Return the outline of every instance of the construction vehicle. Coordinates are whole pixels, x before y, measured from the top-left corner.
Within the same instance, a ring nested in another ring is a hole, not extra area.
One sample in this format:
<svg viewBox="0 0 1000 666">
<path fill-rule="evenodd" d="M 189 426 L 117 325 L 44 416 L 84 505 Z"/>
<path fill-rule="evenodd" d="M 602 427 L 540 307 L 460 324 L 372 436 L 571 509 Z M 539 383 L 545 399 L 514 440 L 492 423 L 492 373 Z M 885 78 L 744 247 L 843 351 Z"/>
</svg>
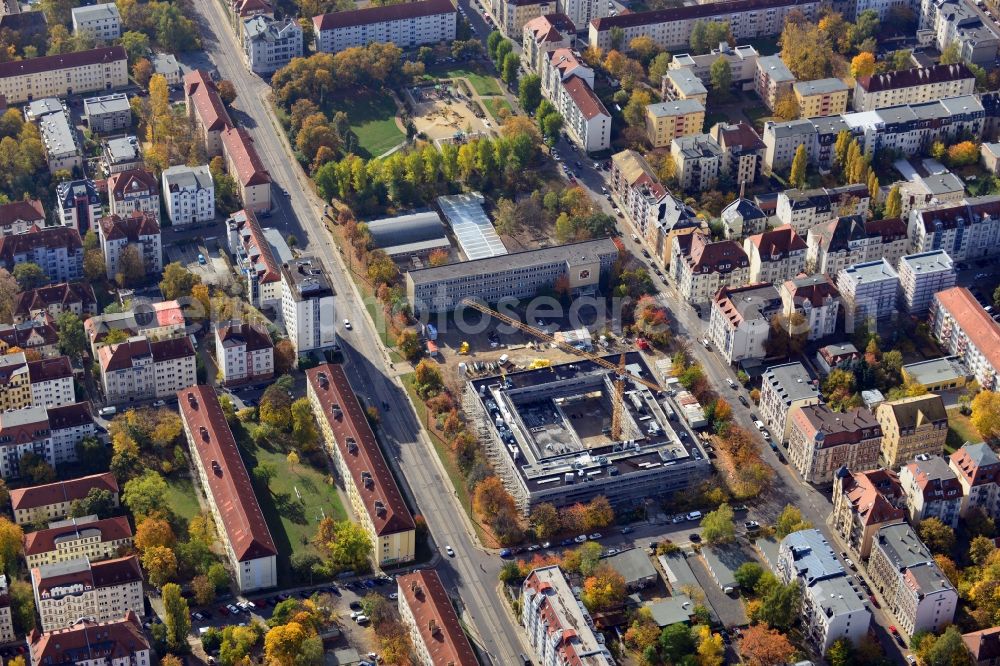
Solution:
<svg viewBox="0 0 1000 666">
<path fill-rule="evenodd" d="M 465 355 L 469 353 L 470 346 L 467 341 L 463 341 L 460 346 L 458 353 L 461 355 Z"/>
<path fill-rule="evenodd" d="M 543 368 L 552 366 L 550 359 L 541 358 L 537 358 L 532 360 L 527 367 L 527 369 L 531 370 Z"/>
<path fill-rule="evenodd" d="M 461 304 L 494 318 L 529 335 L 544 341 L 566 352 L 586 359 L 602 367 L 617 373 L 613 403 L 611 438 L 616 441 L 621 439 L 622 429 L 622 414 L 625 376 L 634 382 L 642 385 L 655 392 L 664 392 L 664 389 L 655 383 L 627 373 L 625 366 L 625 353 L 621 354 L 617 365 L 601 357 L 559 340 L 536 328 L 496 311 L 484 304 L 472 299 L 463 299 Z"/>
</svg>

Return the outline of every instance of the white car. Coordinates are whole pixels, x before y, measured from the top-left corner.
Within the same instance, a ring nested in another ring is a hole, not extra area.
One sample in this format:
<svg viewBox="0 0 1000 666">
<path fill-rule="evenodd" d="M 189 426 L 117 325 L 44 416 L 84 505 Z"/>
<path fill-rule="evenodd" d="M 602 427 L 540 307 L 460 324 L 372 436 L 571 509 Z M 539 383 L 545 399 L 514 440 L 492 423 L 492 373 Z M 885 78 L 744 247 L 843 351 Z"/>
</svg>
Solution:
<svg viewBox="0 0 1000 666">
<path fill-rule="evenodd" d="M 157 400 L 152 403 L 152 407 L 156 408 L 165 406 L 166 402 L 163 400 Z"/>
<path fill-rule="evenodd" d="M 446 554 L 450 557 L 455 557 L 455 552 L 452 547 L 449 545 L 445 547 Z"/>
<path fill-rule="evenodd" d="M 347 330 L 352 330 L 352 326 L 351 322 L 347 319 L 344 319 L 343 322 L 344 328 Z"/>
</svg>

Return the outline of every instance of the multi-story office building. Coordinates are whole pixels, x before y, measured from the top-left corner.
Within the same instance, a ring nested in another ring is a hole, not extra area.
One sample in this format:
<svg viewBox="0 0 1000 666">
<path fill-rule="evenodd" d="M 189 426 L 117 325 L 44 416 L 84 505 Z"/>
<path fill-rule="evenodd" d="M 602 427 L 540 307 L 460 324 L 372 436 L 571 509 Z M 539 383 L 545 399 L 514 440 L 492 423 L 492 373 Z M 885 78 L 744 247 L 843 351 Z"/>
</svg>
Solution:
<svg viewBox="0 0 1000 666">
<path fill-rule="evenodd" d="M 51 483 L 10 490 L 11 504 L 15 521 L 19 525 L 27 525 L 40 522 L 63 519 L 69 515 L 73 502 L 84 499 L 93 491 L 106 491 L 111 495 L 113 506 L 119 506 L 119 486 L 113 474 L 107 472 Z"/>
<path fill-rule="evenodd" d="M 802 363 L 794 362 L 769 367 L 762 377 L 761 397 L 759 403 L 762 421 L 766 424 L 779 441 L 787 441 L 790 435 L 792 425 L 789 417 L 793 408 L 819 404 L 820 394 Z"/>
<path fill-rule="evenodd" d="M 617 16 L 600 18 L 589 23 L 589 44 L 596 46 L 606 53 L 611 47 L 613 30 L 618 27 L 624 33 L 623 44 L 627 44 L 637 36 L 650 36 L 658 46 L 669 51 L 678 51 L 689 48 L 691 33 L 697 23 L 711 21 L 729 23 L 731 35 L 738 43 L 764 36 L 781 34 L 787 16 L 794 11 L 800 12 L 811 20 L 819 4 L 810 0 L 795 3 L 790 0 L 728 0 L 723 2 L 694 5 L 657 10 L 621 14 Z"/>
<path fill-rule="evenodd" d="M 540 288 L 551 287 L 561 277 L 568 276 L 571 290 L 576 294 L 595 291 L 602 278 L 607 276 L 618 256 L 617 246 L 609 239 L 605 238 L 491 257 L 441 266 L 409 271 L 406 275 L 407 298 L 417 312 L 448 312 L 457 308 L 465 298 L 481 299 L 491 304 L 506 299 L 519 299 L 533 297 Z"/>
<path fill-rule="evenodd" d="M 646 107 L 646 130 L 647 138 L 653 146 L 659 148 L 669 146 L 674 139 L 695 134 L 700 134 L 704 125 L 705 109 L 701 102 L 693 99 L 680 99 L 674 101 L 651 104 Z"/>
<path fill-rule="evenodd" d="M 415 523 L 375 438 L 363 409 L 352 389 L 342 366 L 325 363 L 307 371 L 307 395 L 329 450 L 344 484 L 355 513 L 372 541 L 375 560 L 380 567 L 408 562 L 415 558 Z"/>
<path fill-rule="evenodd" d="M 296 20 L 287 17 L 280 21 L 266 15 L 258 15 L 243 22 L 243 46 L 247 67 L 253 72 L 259 74 L 270 74 L 287 65 L 293 58 L 303 57 L 303 30 Z"/>
<path fill-rule="evenodd" d="M 908 231 L 913 252 L 918 253 L 942 249 L 955 262 L 1000 254 L 1000 196 L 970 197 L 957 204 L 952 203 L 912 210 L 909 217 Z"/>
<path fill-rule="evenodd" d="M 104 345 L 97 349 L 97 359 L 100 367 L 103 392 L 107 404 L 123 404 L 151 399 L 172 397 L 182 388 L 196 383 L 196 353 L 189 338 L 185 336 L 159 340 L 153 340 L 143 335 L 131 337 L 125 342 Z"/>
<path fill-rule="evenodd" d="M 827 78 L 817 80 L 797 82 L 793 84 L 792 89 L 799 106 L 799 115 L 803 118 L 817 117 L 843 113 L 847 110 L 849 87 L 838 78 Z"/>
<path fill-rule="evenodd" d="M 104 622 L 123 617 L 128 612 L 144 613 L 143 578 L 137 555 L 92 563 L 84 556 L 55 563 L 31 567 L 30 576 L 34 590 L 35 606 L 41 621 L 41 631 L 49 632 L 70 627 L 81 619 Z"/>
<path fill-rule="evenodd" d="M 99 42 L 111 42 L 121 37 L 122 20 L 117 5 L 113 2 L 72 8 L 72 22 L 74 34 L 78 36 L 88 36 Z"/>
<path fill-rule="evenodd" d="M 677 285 L 679 293 L 691 303 L 700 303 L 708 301 L 723 286 L 739 286 L 747 284 L 749 277 L 749 259 L 737 242 L 726 240 L 713 243 L 707 234 L 694 233 L 676 237 L 673 244 L 670 271 Z"/>
<path fill-rule="evenodd" d="M 244 209 L 233 214 L 227 222 L 229 250 L 238 269 L 247 281 L 247 299 L 251 305 L 258 308 L 279 303 L 282 298 L 282 285 L 280 264 L 260 225 L 256 215 L 253 211 Z"/>
<path fill-rule="evenodd" d="M 791 321 L 794 313 L 801 314 L 804 320 L 803 324 L 808 330 L 807 339 L 812 342 L 836 333 L 840 299 L 840 293 L 828 275 L 821 273 L 810 276 L 799 276 L 782 283 L 779 290 L 783 305 L 782 313 L 787 320 Z"/>
<path fill-rule="evenodd" d="M 521 625 L 526 633 L 527 640 L 539 664 L 543 666 L 556 666 L 568 660 L 590 666 L 611 666 L 615 663 L 609 649 L 598 639 L 593 619 L 575 594 L 569 582 L 557 565 L 534 569 L 523 582 L 521 596 Z"/>
<path fill-rule="evenodd" d="M 22 291 L 17 297 L 13 310 L 13 320 L 15 325 L 33 319 L 37 319 L 45 313 L 55 317 L 64 312 L 72 312 L 84 319 L 97 313 L 97 304 L 93 289 L 89 283 L 81 282 L 50 284 L 36 289 Z"/>
<path fill-rule="evenodd" d="M 856 82 L 852 107 L 856 111 L 871 111 L 876 109 L 907 104 L 917 104 L 947 98 L 973 94 L 975 90 L 975 76 L 963 63 L 919 67 L 859 77 Z"/>
<path fill-rule="evenodd" d="M 223 154 L 222 133 L 233 125 L 215 83 L 208 72 L 199 69 L 191 71 L 184 76 L 183 81 L 187 114 L 193 120 L 205 146 L 208 158 Z"/>
<path fill-rule="evenodd" d="M 100 219 L 97 226 L 100 245 L 104 255 L 108 279 L 113 279 L 120 272 L 125 254 L 131 247 L 142 262 L 148 276 L 161 273 L 163 267 L 162 256 L 161 231 L 156 219 L 151 213 L 136 210 L 127 217 L 122 217 L 114 214 Z"/>
<path fill-rule="evenodd" d="M 38 265 L 51 282 L 70 282 L 82 279 L 83 252 L 81 234 L 73 227 L 49 227 L 47 228 L 34 228 L 23 234 L 0 237 L 0 262 L 8 271 L 13 272 L 16 265 L 23 263 L 33 263 Z"/>
<path fill-rule="evenodd" d="M 789 461 L 807 483 L 822 484 L 832 482 L 836 471 L 842 467 L 857 471 L 874 470 L 878 465 L 882 432 L 880 426 L 873 413 L 864 406 L 842 413 L 835 412 L 825 405 L 813 404 L 792 409 L 790 413 L 790 431 L 788 451 Z"/>
<path fill-rule="evenodd" d="M 911 636 L 918 631 L 937 632 L 953 622 L 958 599 L 957 591 L 934 561 L 933 556 L 910 526 L 904 523 L 883 527 L 878 531 L 874 540 L 867 570 L 872 586 L 882 595 L 886 609 L 896 617 L 896 625 L 902 633 Z"/>
<path fill-rule="evenodd" d="M 779 545 L 777 571 L 786 584 L 798 581 L 802 590 L 802 607 L 800 616 L 807 635 L 824 655 L 835 641 L 844 640 L 851 644 L 858 644 L 867 634 L 872 617 L 866 603 L 827 541 L 817 529 L 795 531 L 782 539 Z"/>
<path fill-rule="evenodd" d="M 957 356 L 962 360 L 982 387 L 987 390 L 997 390 L 1000 371 L 1000 325 L 989 316 L 966 287 L 952 287 L 934 295 L 930 311 L 929 322 L 934 335 L 950 354 Z"/>
<path fill-rule="evenodd" d="M 931 394 L 880 403 L 875 409 L 876 417 L 882 427 L 883 437 L 882 441 L 881 462 L 882 466 L 892 469 L 898 468 L 922 454 L 937 456 L 943 451 L 948 429 L 948 419 L 943 401 L 940 396 Z"/>
<path fill-rule="evenodd" d="M 962 487 L 962 500 L 961 515 L 965 516 L 970 509 L 977 508 L 981 510 L 987 515 L 995 519 L 1000 516 L 1000 459 L 987 443 L 966 443 L 949 456 L 949 465 Z"/>
<path fill-rule="evenodd" d="M 242 593 L 276 586 L 278 582 L 276 561 L 277 553 L 238 447 L 213 387 L 192 385 L 176 393 L 189 449 L 197 471 L 199 483 L 205 494 L 239 589 Z"/>
<path fill-rule="evenodd" d="M 100 134 L 122 132 L 132 126 L 132 111 L 128 95 L 124 93 L 115 93 L 113 94 L 89 98 L 84 100 L 84 115 L 87 121 L 87 125 L 90 130 Z"/>
<path fill-rule="evenodd" d="M 479 662 L 468 639 L 465 634 L 449 595 L 436 570 L 423 569 L 397 577 L 398 608 L 403 625 L 407 627 L 419 666 L 435 666 L 448 663 L 452 666 L 478 666 Z"/>
<path fill-rule="evenodd" d="M 256 149 L 253 140 L 245 129 L 229 127 L 220 135 L 228 172 L 236 181 L 243 207 L 258 213 L 269 211 L 271 207 L 270 195 L 271 185 L 271 178 Z"/>
<path fill-rule="evenodd" d="M 673 139 L 671 143 L 671 156 L 674 161 L 678 184 L 683 190 L 698 192 L 714 187 L 718 180 L 724 153 L 714 138 L 707 134 L 693 134 Z"/>
<path fill-rule="evenodd" d="M 910 315 L 921 314 L 929 310 L 934 294 L 955 286 L 957 276 L 953 262 L 946 252 L 941 249 L 902 257 L 899 262 L 900 304 Z"/>
<path fill-rule="evenodd" d="M 768 108 L 773 110 L 779 99 L 786 95 L 792 94 L 795 77 L 778 55 L 771 55 L 757 58 L 754 82 L 754 89 Z"/>
<path fill-rule="evenodd" d="M 862 216 L 860 222 L 867 213 L 869 205 L 869 194 L 866 186 L 855 184 L 830 189 L 824 188 L 811 190 L 791 189 L 779 193 L 777 202 L 776 213 L 779 223 L 793 227 L 798 234 L 804 235 L 817 224 L 825 223 L 843 216 Z"/>
<path fill-rule="evenodd" d="M 956 473 L 949 465 L 947 460 L 937 455 L 920 454 L 912 461 L 902 467 L 898 476 L 905 493 L 911 523 L 916 524 L 929 518 L 936 518 L 953 529 L 957 529 L 963 498 L 963 489 Z"/>
<path fill-rule="evenodd" d="M 229 384 L 260 381 L 271 378 L 274 374 L 274 347 L 269 333 L 263 328 L 255 324 L 236 321 L 226 321 L 215 328 L 216 360 L 224 383 Z"/>
<path fill-rule="evenodd" d="M 884 526 L 905 522 L 906 514 L 905 496 L 896 474 L 892 470 L 880 469 L 863 472 L 853 472 L 846 468 L 840 468 L 834 476 L 833 495 L 833 508 L 830 523 L 839 538 L 859 560 L 868 560 L 875 534 Z"/>
<path fill-rule="evenodd" d="M 56 191 L 57 201 L 59 205 L 59 217 L 62 225 L 76 229 L 82 234 L 93 227 L 97 220 L 102 214 L 101 198 L 93 181 L 89 180 L 64 181 L 57 186 Z"/>
<path fill-rule="evenodd" d="M 771 330 L 771 318 L 781 311 L 782 305 L 778 291 L 769 283 L 737 287 L 722 287 L 713 299 L 708 332 L 708 337 L 714 344 L 719 353 L 729 365 L 746 359 L 761 359 L 767 356 L 765 346 Z"/>
<path fill-rule="evenodd" d="M 108 194 L 111 214 L 124 218 L 130 216 L 137 211 L 151 215 L 159 223 L 160 207 L 160 200 L 158 184 L 154 174 L 144 169 L 136 169 L 113 173 L 107 180 Z"/>
<path fill-rule="evenodd" d="M 862 325 L 874 326 L 877 322 L 890 318 L 895 314 L 897 297 L 899 290 L 899 276 L 886 259 L 856 264 L 841 270 L 837 276 L 837 284 L 843 302 L 845 313 L 845 327 L 848 332 L 852 332 Z"/>
<path fill-rule="evenodd" d="M 191 167 L 180 165 L 166 168 L 162 174 L 163 192 L 167 213 L 173 225 L 178 226 L 213 220 L 215 215 L 215 195 L 213 178 L 207 165 Z"/>
<path fill-rule="evenodd" d="M 101 519 L 93 515 L 53 522 L 45 529 L 28 533 L 24 536 L 24 555 L 29 568 L 77 559 L 83 557 L 92 562 L 113 558 L 132 545 L 133 535 L 127 518 L 123 516 Z"/>
<path fill-rule="evenodd" d="M 34 199 L 25 200 L 0 204 L 0 236 L 24 233 L 33 226 L 45 226 L 45 211 L 41 201 Z"/>
<path fill-rule="evenodd" d="M 337 344 L 335 306 L 336 294 L 328 275 L 318 258 L 303 256 L 281 266 L 282 289 L 281 310 L 287 333 L 298 355 L 313 350 L 333 349 Z"/>
<path fill-rule="evenodd" d="M 748 237 L 742 245 L 750 261 L 749 283 L 766 282 L 780 284 L 801 274 L 805 268 L 807 244 L 790 225 L 783 225 L 768 231 Z"/>
<path fill-rule="evenodd" d="M 30 660 L 31 666 L 41 666 L 47 664 L 76 664 L 86 666 L 152 666 L 150 646 L 136 613 L 128 612 L 124 617 L 105 622 L 98 622 L 82 619 L 63 629 L 42 633 L 36 627 L 28 636 Z"/>
<path fill-rule="evenodd" d="M 319 15 L 313 18 L 317 51 L 335 53 L 351 47 L 364 46 L 373 42 L 391 42 L 404 49 L 454 40 L 456 35 L 457 10 L 450 0 L 419 0 L 398 5 L 378 6 Z"/>
<path fill-rule="evenodd" d="M 0 64 L 0 94 L 4 95 L 8 104 L 18 104 L 48 97 L 64 97 L 71 94 L 114 90 L 128 85 L 127 55 L 123 46 L 111 46 L 65 54 L 52 55 L 7 62 Z"/>
</svg>

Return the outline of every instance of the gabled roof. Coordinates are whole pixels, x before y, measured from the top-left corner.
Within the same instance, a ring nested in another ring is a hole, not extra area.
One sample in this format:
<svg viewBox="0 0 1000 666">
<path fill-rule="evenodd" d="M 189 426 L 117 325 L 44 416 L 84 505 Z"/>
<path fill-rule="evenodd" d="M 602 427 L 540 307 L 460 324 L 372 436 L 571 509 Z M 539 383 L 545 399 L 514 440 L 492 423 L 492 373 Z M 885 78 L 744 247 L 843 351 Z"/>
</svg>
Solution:
<svg viewBox="0 0 1000 666">
<path fill-rule="evenodd" d="M 808 301 L 814 307 L 821 307 L 830 299 L 838 299 L 839 291 L 831 278 L 825 274 L 817 274 L 812 276 L 801 275 L 785 282 L 783 287 L 797 304 Z"/>
<path fill-rule="evenodd" d="M 64 248 L 71 254 L 76 251 L 82 251 L 82 240 L 79 233 L 75 228 L 64 226 L 41 228 L 36 226 L 26 233 L 0 237 L 0 259 L 8 264 L 11 269 L 15 256 L 43 248 L 50 250 Z"/>
<path fill-rule="evenodd" d="M 956 325 L 969 339 L 994 368 L 1000 370 L 1000 325 L 990 317 L 967 288 L 955 286 L 936 293 L 934 297 L 934 308 L 938 307 L 949 313 L 954 320 Z"/>
<path fill-rule="evenodd" d="M 85 557 L 33 567 L 30 572 L 31 580 L 35 587 L 38 595 L 47 594 L 54 589 L 78 584 L 96 588 L 117 586 L 137 582 L 141 584 L 143 579 L 137 555 L 131 555 L 121 558 L 92 562 Z"/>
<path fill-rule="evenodd" d="M 208 491 L 212 494 L 230 544 L 238 560 L 243 561 L 275 556 L 277 552 L 234 437 L 220 405 L 215 388 L 199 385 L 183 389 L 177 393 L 180 413 L 190 438 L 189 445 L 192 455 L 197 456 L 208 480 Z"/>
<path fill-rule="evenodd" d="M 45 212 L 42 204 L 40 200 L 29 199 L 0 205 L 0 229 L 10 227 L 18 222 L 35 223 L 40 225 L 45 223 Z"/>
<path fill-rule="evenodd" d="M 17 76 L 34 75 L 70 68 L 127 60 L 127 55 L 123 46 L 111 46 L 70 53 L 36 57 L 0 63 L 0 79 Z"/>
<path fill-rule="evenodd" d="M 136 209 L 130 216 L 124 218 L 118 215 L 112 215 L 100 218 L 98 224 L 105 239 L 110 240 L 126 240 L 133 243 L 139 242 L 141 237 L 150 236 L 156 236 L 160 234 L 160 228 L 155 216 L 149 212 Z"/>
<path fill-rule="evenodd" d="M 982 442 L 978 443 L 967 443 L 951 454 L 950 459 L 952 468 L 971 486 L 985 485 L 991 483 L 1000 483 L 1000 459 L 988 444 Z"/>
<path fill-rule="evenodd" d="M 233 125 L 219 94 L 216 86 L 209 73 L 203 70 L 194 70 L 185 75 L 183 80 L 186 97 L 189 97 L 199 118 L 202 125 L 209 131 L 221 131 Z"/>
<path fill-rule="evenodd" d="M 906 398 L 880 404 L 877 408 L 877 413 L 882 413 L 882 409 L 887 413 L 891 413 L 893 419 L 900 430 L 906 430 L 931 425 L 947 424 L 947 414 L 943 401 L 940 396 L 933 394 L 927 394 L 919 396 Z"/>
<path fill-rule="evenodd" d="M 119 490 L 118 484 L 113 474 L 106 472 L 52 483 L 11 490 L 10 495 L 13 511 L 24 510 L 85 498 L 91 489 L 100 489 L 107 490 L 117 497 Z"/>
<path fill-rule="evenodd" d="M 975 663 L 992 663 L 998 658 L 1000 658 L 1000 627 L 993 627 L 979 631 L 963 634 L 962 638 Z"/>
<path fill-rule="evenodd" d="M 96 662 L 117 663 L 128 658 L 128 663 L 134 663 L 133 654 L 149 650 L 149 644 L 143 633 L 139 618 L 130 610 L 122 620 L 100 623 L 81 619 L 70 627 L 43 633 L 34 628 L 28 638 L 32 664 L 74 664 Z"/>
<path fill-rule="evenodd" d="M 57 550 L 57 543 L 68 539 L 72 540 L 86 538 L 98 537 L 101 543 L 124 540 L 132 538 L 132 532 L 127 517 L 121 516 L 98 520 L 93 516 L 74 519 L 63 520 L 59 526 L 29 533 L 24 536 L 24 552 L 26 556 L 39 555 Z"/>
<path fill-rule="evenodd" d="M 903 521 L 907 513 L 903 507 L 904 494 L 897 475 L 892 470 L 882 469 L 867 471 L 851 472 L 843 468 L 836 473 L 842 478 L 843 492 L 857 514 L 862 525 L 878 524 L 893 521 Z"/>
<path fill-rule="evenodd" d="M 525 23 L 523 31 L 531 33 L 535 43 L 542 43 L 552 41 L 562 41 L 567 35 L 571 36 L 576 33 L 576 28 L 568 16 L 560 13 L 555 13 L 534 18 Z"/>
<path fill-rule="evenodd" d="M 440 14 L 455 13 L 456 9 L 450 0 L 419 0 L 400 4 L 383 6 L 372 6 L 365 8 L 318 15 L 313 18 L 314 27 L 317 32 L 342 28 L 418 18 Z"/>
<path fill-rule="evenodd" d="M 216 330 L 219 340 L 225 345 L 246 345 L 246 351 L 250 352 L 273 348 L 273 344 L 270 335 L 263 329 L 252 324 L 235 321 L 228 321 L 221 324 Z"/>
<path fill-rule="evenodd" d="M 26 362 L 30 383 L 34 384 L 59 379 L 73 378 L 73 372 L 70 360 L 68 356 L 63 355 L 58 357 Z"/>
<path fill-rule="evenodd" d="M 133 169 L 115 173 L 110 176 L 107 181 L 108 192 L 118 201 L 124 200 L 126 195 L 144 192 L 155 195 L 159 193 L 158 182 L 152 173 L 144 169 Z"/>
<path fill-rule="evenodd" d="M 281 268 L 264 233 L 254 212 L 248 209 L 238 211 L 231 216 L 229 224 L 236 224 L 236 231 L 249 260 L 253 264 L 257 279 L 261 283 L 268 283 L 280 281 L 281 277 Z"/>
<path fill-rule="evenodd" d="M 398 576 L 397 581 L 400 603 L 405 603 L 414 619 L 414 623 L 433 664 L 456 666 L 478 666 L 479 662 L 461 625 L 448 592 L 444 586 L 437 571 L 432 569 L 421 569 L 409 574 Z"/>
<path fill-rule="evenodd" d="M 866 92 L 871 93 L 896 89 L 941 83 L 966 79 L 974 80 L 974 76 L 967 66 L 962 63 L 942 64 L 927 67 L 920 67 L 894 71 L 874 75 L 858 77 L 857 85 Z"/>
<path fill-rule="evenodd" d="M 321 413 L 315 417 L 324 419 L 332 431 L 342 458 L 352 477 L 353 483 L 367 512 L 377 534 L 381 536 L 413 530 L 415 523 L 377 442 L 360 403 L 353 390 L 341 365 L 325 363 L 307 371 L 308 388 L 316 397 Z"/>
<path fill-rule="evenodd" d="M 791 225 L 782 225 L 766 232 L 750 236 L 749 241 L 756 249 L 763 261 L 770 261 L 773 257 L 784 259 L 793 253 L 798 252 L 804 253 L 807 248 L 807 244 L 796 232 Z"/>
<path fill-rule="evenodd" d="M 905 466 L 926 501 L 940 501 L 944 499 L 961 500 L 963 492 L 957 476 L 944 458 L 937 456 L 922 456 L 905 465 Z"/>
<path fill-rule="evenodd" d="M 749 261 L 745 252 L 739 244 L 731 240 L 712 242 L 706 234 L 696 233 L 690 235 L 689 253 L 687 258 L 690 268 L 697 273 L 730 272 L 735 269 L 749 266 Z"/>
<path fill-rule="evenodd" d="M 563 82 L 563 87 L 576 107 L 580 110 L 581 114 L 588 120 L 598 116 L 611 117 L 601 101 L 586 82 L 578 76 L 572 75 Z"/>
<path fill-rule="evenodd" d="M 89 283 L 79 282 L 72 283 L 57 283 L 22 292 L 18 295 L 13 314 L 27 314 L 33 311 L 46 309 L 50 306 L 57 304 L 66 307 L 74 303 L 81 303 L 84 312 L 97 303 L 93 290 Z"/>
<path fill-rule="evenodd" d="M 245 187 L 270 183 L 271 179 L 257 152 L 252 139 L 245 129 L 229 127 L 223 131 L 222 136 L 223 147 L 230 160 L 234 163 L 236 172 L 233 176 Z"/>
</svg>

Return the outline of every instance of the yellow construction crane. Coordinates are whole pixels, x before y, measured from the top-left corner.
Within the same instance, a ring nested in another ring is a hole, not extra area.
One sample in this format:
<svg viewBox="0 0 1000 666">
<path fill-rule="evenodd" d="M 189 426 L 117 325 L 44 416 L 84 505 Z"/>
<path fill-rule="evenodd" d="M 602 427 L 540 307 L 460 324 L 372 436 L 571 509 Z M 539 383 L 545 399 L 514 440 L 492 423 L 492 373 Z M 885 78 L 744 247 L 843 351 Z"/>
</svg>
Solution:
<svg viewBox="0 0 1000 666">
<path fill-rule="evenodd" d="M 500 313 L 481 303 L 471 299 L 463 299 L 462 304 L 499 320 L 527 334 L 549 343 L 567 352 L 584 358 L 602 367 L 616 372 L 623 379 L 625 374 L 623 354 L 618 365 L 599 356 L 579 349 L 574 346 L 558 340 L 544 332 L 538 329 Z M 628 375 L 631 380 L 657 392 L 662 392 L 666 390 L 655 383 L 633 375 Z M 621 403 L 620 399 L 615 403 Z"/>
</svg>

